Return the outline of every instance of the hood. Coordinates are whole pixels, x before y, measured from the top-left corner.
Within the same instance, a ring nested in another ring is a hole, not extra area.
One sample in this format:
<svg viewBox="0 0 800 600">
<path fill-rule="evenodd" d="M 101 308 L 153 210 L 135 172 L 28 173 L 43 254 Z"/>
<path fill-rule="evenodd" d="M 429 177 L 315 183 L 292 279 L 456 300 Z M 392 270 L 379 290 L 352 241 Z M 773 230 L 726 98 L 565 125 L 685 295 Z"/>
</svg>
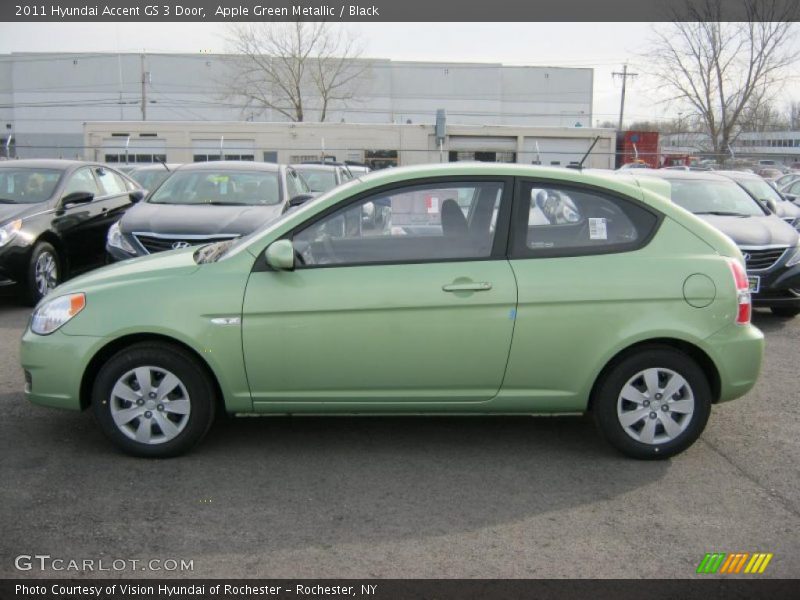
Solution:
<svg viewBox="0 0 800 600">
<path fill-rule="evenodd" d="M 280 215 L 282 210 L 282 205 L 261 206 L 220 206 L 204 204 L 200 205 L 176 205 L 141 202 L 130 208 L 125 214 L 120 222 L 121 230 L 126 233 L 139 232 L 148 232 L 164 234 L 205 235 L 221 234 L 244 235 L 251 233 L 266 222 Z"/>
<path fill-rule="evenodd" d="M 43 203 L 27 204 L 10 204 L 0 203 L 0 225 L 2 225 L 9 221 L 19 218 L 24 218 L 48 210 L 48 204 L 44 202 Z"/>
<path fill-rule="evenodd" d="M 739 246 L 756 246 L 777 245 L 794 246 L 798 244 L 798 232 L 790 225 L 775 215 L 744 217 L 709 215 L 696 215 L 728 236 Z"/>
<path fill-rule="evenodd" d="M 92 271 L 84 275 L 71 279 L 55 288 L 46 298 L 50 299 L 67 293 L 82 292 L 120 285 L 130 286 L 133 293 L 139 293 L 142 284 L 151 281 L 188 275 L 195 272 L 199 267 L 194 261 L 193 254 L 197 249 L 192 247 L 185 249 L 161 253 L 115 263 Z"/>
</svg>

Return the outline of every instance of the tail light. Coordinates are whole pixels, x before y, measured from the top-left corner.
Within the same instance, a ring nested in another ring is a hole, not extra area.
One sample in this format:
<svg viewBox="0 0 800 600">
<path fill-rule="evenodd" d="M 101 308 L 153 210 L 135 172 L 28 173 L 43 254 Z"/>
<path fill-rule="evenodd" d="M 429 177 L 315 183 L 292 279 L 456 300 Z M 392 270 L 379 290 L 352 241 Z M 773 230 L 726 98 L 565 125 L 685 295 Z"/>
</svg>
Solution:
<svg viewBox="0 0 800 600">
<path fill-rule="evenodd" d="M 737 324 L 745 325 L 750 323 L 752 305 L 748 279 L 744 268 L 741 263 L 733 259 L 729 259 L 728 262 L 730 266 L 733 276 L 737 293 L 737 303 L 738 307 L 736 319 Z"/>
</svg>

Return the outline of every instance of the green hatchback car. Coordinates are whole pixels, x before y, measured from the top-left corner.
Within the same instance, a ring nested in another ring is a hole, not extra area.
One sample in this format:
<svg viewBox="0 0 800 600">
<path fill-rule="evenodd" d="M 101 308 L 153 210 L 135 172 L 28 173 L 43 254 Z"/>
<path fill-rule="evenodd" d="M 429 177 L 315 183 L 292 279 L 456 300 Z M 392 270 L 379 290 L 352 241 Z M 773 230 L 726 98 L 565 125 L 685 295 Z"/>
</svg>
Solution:
<svg viewBox="0 0 800 600">
<path fill-rule="evenodd" d="M 713 404 L 741 397 L 755 385 L 763 356 L 763 335 L 750 324 L 751 304 L 742 255 L 729 238 L 656 192 L 659 181 L 517 165 L 457 164 L 391 169 L 357 178 L 277 218 L 244 238 L 167 252 L 111 265 L 57 287 L 37 305 L 21 343 L 27 397 L 34 403 L 69 409 L 90 409 L 109 438 L 124 451 L 141 456 L 173 456 L 189 450 L 208 432 L 216 414 L 497 414 L 510 415 L 592 413 L 603 436 L 623 453 L 636 458 L 667 458 L 689 447 L 704 429 Z"/>
</svg>

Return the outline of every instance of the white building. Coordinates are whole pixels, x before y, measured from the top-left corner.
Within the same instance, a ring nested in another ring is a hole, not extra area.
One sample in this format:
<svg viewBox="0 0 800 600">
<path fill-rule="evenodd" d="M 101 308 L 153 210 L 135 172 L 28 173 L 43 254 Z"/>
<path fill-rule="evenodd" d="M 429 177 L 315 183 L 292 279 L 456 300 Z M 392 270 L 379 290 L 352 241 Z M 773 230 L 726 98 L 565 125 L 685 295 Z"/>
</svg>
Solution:
<svg viewBox="0 0 800 600">
<path fill-rule="evenodd" d="M 369 164 L 373 169 L 389 166 L 473 160 L 566 166 L 580 160 L 598 137 L 585 166 L 597 168 L 614 168 L 615 130 L 572 127 L 489 125 L 448 125 L 443 144 L 438 144 L 434 126 L 417 124 L 333 123 L 190 122 L 112 121 L 86 123 L 83 143 L 86 158 L 112 163 L 165 161 L 181 163 L 224 159 L 291 163 L 325 158 Z"/>
<path fill-rule="evenodd" d="M 0 55 L 0 144 L 13 135 L 18 157 L 70 157 L 83 154 L 83 123 L 99 121 L 174 121 L 188 124 L 232 121 L 277 122 L 287 119 L 275 111 L 247 111 L 228 93 L 232 69 L 231 55 L 192 54 L 16 53 Z M 593 69 L 579 68 L 505 66 L 500 64 L 401 62 L 370 58 L 364 78 L 359 82 L 357 99 L 331 108 L 327 122 L 386 124 L 433 124 L 437 108 L 447 109 L 449 124 L 574 127 L 592 124 Z M 307 114 L 307 122 L 319 118 L 312 108 Z"/>
</svg>

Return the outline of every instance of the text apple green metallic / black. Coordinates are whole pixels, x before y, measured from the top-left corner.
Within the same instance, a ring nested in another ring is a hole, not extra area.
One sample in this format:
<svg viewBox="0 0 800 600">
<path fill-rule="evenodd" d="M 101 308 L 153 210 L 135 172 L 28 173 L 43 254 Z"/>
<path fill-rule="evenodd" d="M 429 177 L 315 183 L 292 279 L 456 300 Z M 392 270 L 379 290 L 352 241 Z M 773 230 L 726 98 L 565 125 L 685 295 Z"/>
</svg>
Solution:
<svg viewBox="0 0 800 600">
<path fill-rule="evenodd" d="M 278 414 L 551 414 L 592 412 L 602 435 L 622 452 L 637 458 L 665 458 L 686 449 L 702 432 L 713 404 L 744 396 L 757 381 L 763 352 L 763 334 L 750 324 L 750 296 L 741 253 L 729 238 L 668 200 L 668 183 L 650 178 L 618 177 L 575 170 L 492 164 L 456 164 L 389 169 L 353 180 L 285 214 L 238 240 L 165 252 L 112 265 L 60 285 L 41 301 L 22 340 L 21 361 L 27 378 L 26 395 L 36 404 L 73 409 L 91 408 L 105 433 L 125 451 L 142 456 L 175 456 L 196 444 L 210 427 L 216 412 Z M 237 182 L 231 178 L 225 193 L 236 193 Z"/>
</svg>

